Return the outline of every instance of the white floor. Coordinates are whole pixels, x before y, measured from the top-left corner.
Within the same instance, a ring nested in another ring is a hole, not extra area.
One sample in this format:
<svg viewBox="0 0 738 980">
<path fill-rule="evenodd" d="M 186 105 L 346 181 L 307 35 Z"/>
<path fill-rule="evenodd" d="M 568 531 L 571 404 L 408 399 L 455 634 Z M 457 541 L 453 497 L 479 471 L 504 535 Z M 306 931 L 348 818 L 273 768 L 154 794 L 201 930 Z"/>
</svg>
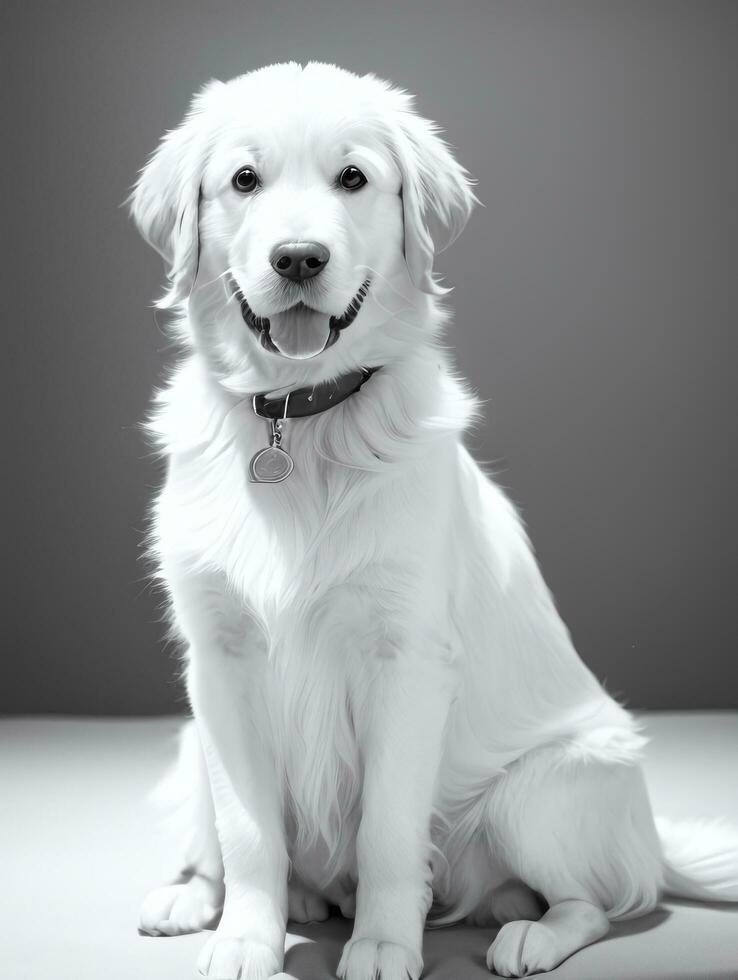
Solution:
<svg viewBox="0 0 738 980">
<path fill-rule="evenodd" d="M 195 962 L 202 934 L 173 939 L 140 937 L 136 929 L 138 903 L 145 892 L 177 873 L 177 856 L 145 798 L 173 755 L 177 719 L 111 720 L 29 719 L 0 720 L 0 838 L 2 877 L 0 884 L 0 979 L 15 980 L 183 980 L 196 976 Z M 670 903 L 649 917 L 619 926 L 607 940 L 578 953 L 550 975 L 553 980 L 698 980 L 738 980 L 738 907 Z M 662 713 L 645 716 L 650 742 L 645 768 L 656 812 L 667 816 L 724 815 L 738 820 L 738 713 Z M 493 934 L 488 930 L 460 927 L 426 934 L 424 976 L 436 980 L 481 980 L 488 976 L 483 959 Z M 331 978 L 351 923 L 336 919 L 319 926 L 295 927 L 285 969 L 298 980 Z"/>
</svg>

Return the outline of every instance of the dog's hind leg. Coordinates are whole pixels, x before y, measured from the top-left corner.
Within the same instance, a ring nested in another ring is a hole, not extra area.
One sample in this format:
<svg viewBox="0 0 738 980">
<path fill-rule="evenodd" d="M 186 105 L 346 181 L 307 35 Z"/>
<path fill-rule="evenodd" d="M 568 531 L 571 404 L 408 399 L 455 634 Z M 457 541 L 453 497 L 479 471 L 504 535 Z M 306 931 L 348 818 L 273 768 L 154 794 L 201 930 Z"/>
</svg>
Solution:
<svg viewBox="0 0 738 980">
<path fill-rule="evenodd" d="M 172 812 L 168 822 L 172 831 L 181 841 L 183 869 L 175 882 L 152 890 L 145 898 L 140 911 L 139 930 L 145 934 L 171 936 L 199 931 L 215 925 L 222 909 L 224 895 L 223 868 L 208 777 L 197 731 L 192 721 L 182 727 L 179 756 L 172 770 L 159 787 L 156 795 Z"/>
<path fill-rule="evenodd" d="M 487 966 L 503 977 L 524 977 L 536 972 L 552 970 L 573 953 L 605 936 L 610 928 L 609 920 L 603 910 L 590 903 L 578 900 L 556 902 L 539 921 L 520 920 L 508 922 L 502 927 L 487 953 Z"/>
<path fill-rule="evenodd" d="M 612 920 L 644 915 L 658 903 L 662 879 L 661 854 L 642 775 L 633 755 L 623 749 L 623 742 L 605 732 L 536 750 L 515 762 L 490 792 L 487 829 L 491 844 L 504 854 L 510 873 L 544 898 L 550 909 L 536 922 L 526 916 L 503 925 L 489 949 L 486 963 L 499 976 L 520 977 L 553 969 L 573 953 L 607 935 Z"/>
</svg>

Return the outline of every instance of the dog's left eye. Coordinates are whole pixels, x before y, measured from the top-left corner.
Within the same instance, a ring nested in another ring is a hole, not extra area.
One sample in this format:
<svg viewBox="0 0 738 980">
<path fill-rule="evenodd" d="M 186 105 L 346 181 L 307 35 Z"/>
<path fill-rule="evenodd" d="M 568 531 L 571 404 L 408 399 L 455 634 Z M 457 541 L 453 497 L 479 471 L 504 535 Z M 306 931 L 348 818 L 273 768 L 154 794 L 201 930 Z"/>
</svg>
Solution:
<svg viewBox="0 0 738 980">
<path fill-rule="evenodd" d="M 351 191 L 357 190 L 362 187 L 367 183 L 367 179 L 363 173 L 355 166 L 347 166 L 339 175 L 338 180 L 338 184 L 344 189 Z"/>
<path fill-rule="evenodd" d="M 250 167 L 242 167 L 234 175 L 232 179 L 232 186 L 241 193 L 250 193 L 258 187 L 259 183 L 259 179 L 256 173 Z"/>
</svg>

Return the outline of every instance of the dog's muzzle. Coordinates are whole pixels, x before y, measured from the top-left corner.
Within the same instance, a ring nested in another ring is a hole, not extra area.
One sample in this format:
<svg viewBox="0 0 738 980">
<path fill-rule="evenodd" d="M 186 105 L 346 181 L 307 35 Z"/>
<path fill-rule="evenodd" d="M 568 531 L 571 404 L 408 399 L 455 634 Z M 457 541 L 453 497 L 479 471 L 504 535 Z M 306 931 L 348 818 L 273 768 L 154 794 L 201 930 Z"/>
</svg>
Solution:
<svg viewBox="0 0 738 980">
<path fill-rule="evenodd" d="M 306 359 L 317 356 L 337 342 L 343 330 L 347 329 L 357 317 L 371 284 L 371 279 L 365 279 L 343 313 L 337 316 L 323 314 L 300 302 L 287 310 L 269 317 L 259 317 L 254 313 L 240 288 L 233 277 L 228 276 L 229 289 L 239 303 L 243 320 L 265 349 L 278 355 L 298 359 Z M 318 339 L 311 349 L 306 353 L 301 350 L 299 342 L 301 325 L 305 329 L 312 329 Z"/>
</svg>

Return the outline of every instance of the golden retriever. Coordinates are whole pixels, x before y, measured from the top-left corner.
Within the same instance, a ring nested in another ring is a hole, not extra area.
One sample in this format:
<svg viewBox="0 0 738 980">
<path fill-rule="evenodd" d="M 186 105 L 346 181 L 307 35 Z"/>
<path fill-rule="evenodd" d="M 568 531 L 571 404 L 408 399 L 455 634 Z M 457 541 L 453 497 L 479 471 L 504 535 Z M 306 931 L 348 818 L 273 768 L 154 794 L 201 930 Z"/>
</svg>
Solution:
<svg viewBox="0 0 738 980">
<path fill-rule="evenodd" d="M 690 830 L 655 825 L 638 762 L 643 741 L 631 716 L 609 696 L 578 656 L 544 583 L 515 509 L 462 446 L 463 432 L 479 410 L 439 339 L 447 316 L 433 272 L 434 232 L 460 233 L 475 202 L 470 180 L 430 122 L 415 113 L 410 95 L 371 75 L 360 77 L 330 64 L 277 64 L 201 90 L 181 126 L 166 135 L 134 187 L 131 204 L 134 221 L 168 264 L 169 287 L 158 306 L 173 309 L 182 356 L 157 400 L 149 428 L 169 467 L 154 508 L 152 548 L 183 647 L 193 722 L 185 729 L 175 781 L 188 793 L 182 879 L 149 894 L 140 913 L 143 932 L 172 935 L 218 924 L 204 946 L 198 968 L 207 978 L 262 980 L 282 970 L 286 922 L 326 918 L 334 905 L 356 922 L 336 972 L 346 980 L 414 980 L 421 974 L 423 927 L 469 919 L 498 928 L 487 962 L 500 975 L 517 977 L 548 969 L 608 932 L 609 922 L 653 910 L 664 888 L 691 897 L 738 900 L 738 858 L 716 826 Z"/>
</svg>

